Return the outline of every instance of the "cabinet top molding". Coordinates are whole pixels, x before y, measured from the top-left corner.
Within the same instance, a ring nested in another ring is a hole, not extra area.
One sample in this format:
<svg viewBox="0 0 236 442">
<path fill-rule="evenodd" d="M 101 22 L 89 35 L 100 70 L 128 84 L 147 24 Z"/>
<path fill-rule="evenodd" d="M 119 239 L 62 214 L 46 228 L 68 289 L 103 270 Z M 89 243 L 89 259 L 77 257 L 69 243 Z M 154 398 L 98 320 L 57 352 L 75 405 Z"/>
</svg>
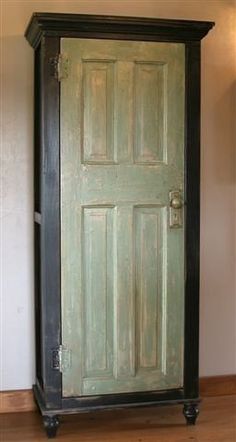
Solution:
<svg viewBox="0 0 236 442">
<path fill-rule="evenodd" d="M 115 39 L 139 40 L 172 42 L 183 42 L 200 41 L 209 31 L 214 26 L 214 22 L 204 21 L 165 19 L 114 16 L 102 15 L 73 14 L 63 13 L 34 13 L 25 32 L 25 37 L 33 48 L 37 47 L 43 37 L 69 37 L 92 38 Z"/>
</svg>

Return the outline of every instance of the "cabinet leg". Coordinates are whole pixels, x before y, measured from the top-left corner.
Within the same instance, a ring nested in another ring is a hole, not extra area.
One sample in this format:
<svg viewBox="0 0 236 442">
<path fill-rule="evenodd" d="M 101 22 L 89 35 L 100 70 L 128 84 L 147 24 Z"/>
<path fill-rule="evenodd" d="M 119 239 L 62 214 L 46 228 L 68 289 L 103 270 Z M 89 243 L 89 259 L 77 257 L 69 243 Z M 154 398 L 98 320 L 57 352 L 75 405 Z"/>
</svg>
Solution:
<svg viewBox="0 0 236 442">
<path fill-rule="evenodd" d="M 198 405 L 197 403 L 186 403 L 184 404 L 183 413 L 186 419 L 186 423 L 189 425 L 195 425 L 199 412 Z"/>
<path fill-rule="evenodd" d="M 57 430 L 59 426 L 59 420 L 57 416 L 56 415 L 52 416 L 46 416 L 43 416 L 43 422 L 46 433 L 48 438 L 52 438 L 56 437 Z"/>
</svg>

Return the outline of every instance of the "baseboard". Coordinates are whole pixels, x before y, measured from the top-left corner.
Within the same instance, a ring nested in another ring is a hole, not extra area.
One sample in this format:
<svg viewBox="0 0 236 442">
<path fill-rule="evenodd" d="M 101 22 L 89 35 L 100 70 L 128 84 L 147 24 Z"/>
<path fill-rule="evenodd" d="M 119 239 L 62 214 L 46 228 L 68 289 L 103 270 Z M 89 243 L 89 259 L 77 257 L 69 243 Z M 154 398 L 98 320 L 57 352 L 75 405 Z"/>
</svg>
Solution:
<svg viewBox="0 0 236 442">
<path fill-rule="evenodd" d="M 220 376 L 214 376 L 204 377 L 200 378 L 200 395 L 203 397 L 219 396 L 228 395 L 235 395 L 236 393 L 236 375 L 222 375 Z"/>
<path fill-rule="evenodd" d="M 4 391 L 0 392 L 0 413 L 11 413 L 22 412 L 35 411 L 36 409 L 36 405 L 34 401 L 33 395 L 33 391 L 31 390 L 12 390 L 10 391 Z"/>
<path fill-rule="evenodd" d="M 6 391 L 0 392 L 0 413 L 8 413 L 27 412 L 36 410 L 36 406 L 34 401 L 33 394 L 32 390 L 13 390 L 11 391 Z M 220 376 L 204 377 L 200 378 L 200 393 L 201 397 L 205 397 L 227 395 L 232 395 L 236 394 L 236 375 L 227 375 L 225 376 Z"/>
</svg>

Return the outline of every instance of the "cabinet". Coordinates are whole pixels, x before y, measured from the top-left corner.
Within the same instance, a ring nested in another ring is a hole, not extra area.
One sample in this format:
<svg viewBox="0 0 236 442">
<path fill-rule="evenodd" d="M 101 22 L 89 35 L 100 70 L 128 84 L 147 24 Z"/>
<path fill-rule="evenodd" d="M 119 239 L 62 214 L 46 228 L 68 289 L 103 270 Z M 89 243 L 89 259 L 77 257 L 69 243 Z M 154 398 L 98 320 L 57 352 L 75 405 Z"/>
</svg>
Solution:
<svg viewBox="0 0 236 442">
<path fill-rule="evenodd" d="M 35 266 L 36 380 L 34 392 L 49 437 L 55 437 L 60 414 L 107 408 L 151 405 L 165 403 L 182 403 L 187 422 L 194 425 L 198 412 L 199 229 L 200 115 L 200 41 L 214 25 L 210 22 L 46 13 L 33 14 L 25 34 L 35 53 L 35 135 L 34 139 L 35 191 Z"/>
</svg>

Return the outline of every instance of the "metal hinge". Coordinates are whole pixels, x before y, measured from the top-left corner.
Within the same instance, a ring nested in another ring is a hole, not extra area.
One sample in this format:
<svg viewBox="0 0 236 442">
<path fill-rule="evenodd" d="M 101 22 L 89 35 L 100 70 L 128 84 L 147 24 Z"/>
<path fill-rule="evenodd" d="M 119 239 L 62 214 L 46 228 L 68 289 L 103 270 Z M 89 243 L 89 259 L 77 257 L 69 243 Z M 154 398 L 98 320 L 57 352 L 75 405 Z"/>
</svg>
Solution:
<svg viewBox="0 0 236 442">
<path fill-rule="evenodd" d="M 58 54 L 58 55 L 50 59 L 50 63 L 52 71 L 52 75 L 59 81 L 61 81 L 64 79 L 68 78 L 69 72 L 69 60 L 67 56 L 63 54 Z"/>
<path fill-rule="evenodd" d="M 70 350 L 65 346 L 61 345 L 57 348 L 52 350 L 52 368 L 61 372 L 62 373 L 71 368 L 72 363 L 72 359 L 71 350 Z"/>
</svg>

